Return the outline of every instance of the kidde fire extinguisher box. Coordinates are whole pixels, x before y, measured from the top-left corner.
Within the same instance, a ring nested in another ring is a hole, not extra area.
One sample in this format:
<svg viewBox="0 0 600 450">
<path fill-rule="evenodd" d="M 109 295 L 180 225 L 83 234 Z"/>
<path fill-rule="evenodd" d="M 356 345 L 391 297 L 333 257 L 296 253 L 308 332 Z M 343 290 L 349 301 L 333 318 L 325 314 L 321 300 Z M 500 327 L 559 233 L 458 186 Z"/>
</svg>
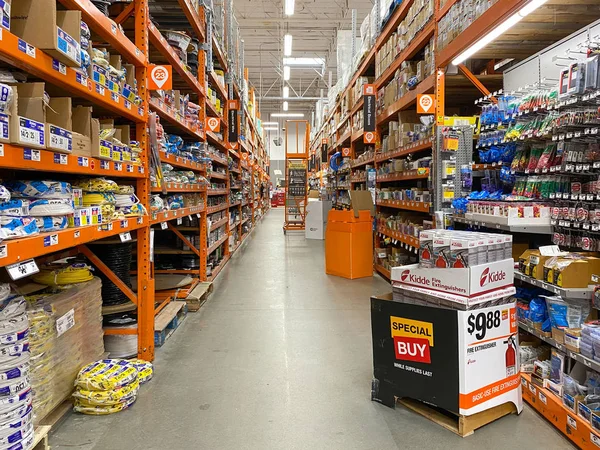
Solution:
<svg viewBox="0 0 600 450">
<path fill-rule="evenodd" d="M 462 268 L 422 268 L 417 264 L 413 265 L 394 267 L 391 274 L 392 286 L 432 295 L 470 307 L 486 301 L 506 297 L 515 294 L 514 281 L 514 262 L 511 258 L 484 264 Z"/>
<path fill-rule="evenodd" d="M 516 315 L 516 302 L 504 298 L 495 306 L 465 311 L 393 301 L 391 294 L 384 297 L 371 297 L 371 311 L 374 375 L 372 399 L 391 407 L 395 406 L 395 397 L 405 397 L 429 403 L 453 413 L 468 416 L 509 403 L 514 405 L 514 411 L 520 413 L 523 407 L 522 402 L 518 348 L 518 325 Z"/>
</svg>

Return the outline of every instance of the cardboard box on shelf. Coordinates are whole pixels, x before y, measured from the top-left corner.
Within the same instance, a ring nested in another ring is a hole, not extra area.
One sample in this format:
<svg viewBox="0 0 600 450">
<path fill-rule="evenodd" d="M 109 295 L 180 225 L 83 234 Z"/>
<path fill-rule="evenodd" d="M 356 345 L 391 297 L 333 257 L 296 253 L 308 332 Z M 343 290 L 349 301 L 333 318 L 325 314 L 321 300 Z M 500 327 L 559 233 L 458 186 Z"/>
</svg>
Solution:
<svg viewBox="0 0 600 450">
<path fill-rule="evenodd" d="M 19 0 L 12 3 L 11 12 L 11 32 L 32 45 L 47 53 L 67 66 L 79 67 L 81 63 L 80 33 L 82 16 L 81 11 L 71 10 L 57 10 L 55 0 Z"/>
<path fill-rule="evenodd" d="M 581 329 L 568 328 L 564 330 L 564 343 L 565 347 L 573 352 L 578 353 L 580 352 L 580 347 Z"/>
<path fill-rule="evenodd" d="M 22 83 L 13 88 L 13 101 L 10 110 L 10 129 L 9 134 L 11 143 L 25 146 L 32 148 L 45 149 L 47 144 L 46 123 L 46 105 L 44 99 L 45 83 Z"/>
<path fill-rule="evenodd" d="M 588 285 L 593 284 L 592 279 L 593 275 L 600 273 L 600 259 L 595 257 L 588 256 L 583 259 L 577 259 L 557 256 L 548 259 L 544 265 L 544 280 L 547 282 L 563 288 L 586 288 Z"/>
<path fill-rule="evenodd" d="M 106 150 L 101 150 L 100 143 L 100 125 L 98 119 L 92 118 L 92 107 L 78 106 L 72 110 L 73 130 L 73 154 L 81 156 L 96 157 L 100 159 L 111 159 L 110 149 Z"/>
<path fill-rule="evenodd" d="M 53 150 L 64 153 L 71 153 L 73 148 L 72 119 L 72 101 L 71 97 L 52 97 L 46 112 L 46 132 L 48 137 L 47 148 Z"/>
<path fill-rule="evenodd" d="M 551 333 L 552 338 L 557 342 L 563 344 L 564 344 L 565 340 L 565 334 L 564 329 L 558 328 L 553 327 Z"/>
</svg>

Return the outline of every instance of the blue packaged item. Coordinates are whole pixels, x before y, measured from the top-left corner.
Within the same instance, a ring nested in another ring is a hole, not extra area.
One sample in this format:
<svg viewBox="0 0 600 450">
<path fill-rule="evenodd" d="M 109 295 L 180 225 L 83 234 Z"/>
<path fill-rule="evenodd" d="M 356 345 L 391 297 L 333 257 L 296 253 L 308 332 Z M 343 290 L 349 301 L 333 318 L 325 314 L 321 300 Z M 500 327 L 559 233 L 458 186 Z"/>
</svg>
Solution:
<svg viewBox="0 0 600 450">
<path fill-rule="evenodd" d="M 529 305 L 529 319 L 533 322 L 539 323 L 543 323 L 548 317 L 548 312 L 546 303 L 543 298 L 534 298 Z"/>
<path fill-rule="evenodd" d="M 20 197 L 49 198 L 71 198 L 72 194 L 71 184 L 63 181 L 43 180 L 22 181 L 16 180 L 9 180 L 4 183 L 13 196 Z"/>
<path fill-rule="evenodd" d="M 567 318 L 568 306 L 565 302 L 561 301 L 548 301 L 548 313 L 551 321 L 554 328 L 566 328 L 569 326 Z"/>
<path fill-rule="evenodd" d="M 36 217 L 35 220 L 37 225 L 41 232 L 46 232 L 57 231 L 65 229 L 68 227 L 68 220 L 66 216 L 43 216 L 41 217 Z"/>
</svg>

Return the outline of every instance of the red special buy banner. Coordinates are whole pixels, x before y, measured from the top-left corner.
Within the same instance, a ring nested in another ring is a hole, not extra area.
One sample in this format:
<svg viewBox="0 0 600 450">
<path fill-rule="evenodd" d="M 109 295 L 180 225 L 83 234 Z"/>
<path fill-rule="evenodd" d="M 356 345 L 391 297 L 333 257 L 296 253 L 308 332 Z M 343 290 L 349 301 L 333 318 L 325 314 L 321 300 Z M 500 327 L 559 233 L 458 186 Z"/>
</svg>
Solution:
<svg viewBox="0 0 600 450">
<path fill-rule="evenodd" d="M 399 317 L 390 316 L 392 337 L 394 341 L 394 347 L 397 360 L 408 361 L 431 364 L 431 355 L 430 348 L 434 345 L 433 332 L 433 324 L 429 322 L 420 321 Z"/>
</svg>

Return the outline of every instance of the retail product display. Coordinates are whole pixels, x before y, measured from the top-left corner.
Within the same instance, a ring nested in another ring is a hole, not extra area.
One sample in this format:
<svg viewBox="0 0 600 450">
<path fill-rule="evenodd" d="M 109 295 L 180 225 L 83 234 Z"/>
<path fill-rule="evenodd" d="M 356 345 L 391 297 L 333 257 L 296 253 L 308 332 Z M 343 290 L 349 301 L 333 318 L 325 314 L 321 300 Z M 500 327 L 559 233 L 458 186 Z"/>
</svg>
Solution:
<svg viewBox="0 0 600 450">
<path fill-rule="evenodd" d="M 89 281 L 72 280 L 68 286 L 64 286 L 62 291 L 54 292 L 50 290 L 26 297 L 28 302 L 27 313 L 31 327 L 30 339 L 31 357 L 30 379 L 32 384 L 34 413 L 37 421 L 43 418 L 57 406 L 70 396 L 77 373 L 82 366 L 100 357 L 104 351 L 101 309 L 102 305 L 101 282 L 97 277 Z"/>
<path fill-rule="evenodd" d="M 75 381 L 76 389 L 73 395 L 75 402 L 74 411 L 91 415 L 105 415 L 121 411 L 131 406 L 136 401 L 140 385 L 150 380 L 153 374 L 152 364 L 141 360 L 125 360 L 114 359 L 97 361 L 82 368 Z"/>
</svg>

